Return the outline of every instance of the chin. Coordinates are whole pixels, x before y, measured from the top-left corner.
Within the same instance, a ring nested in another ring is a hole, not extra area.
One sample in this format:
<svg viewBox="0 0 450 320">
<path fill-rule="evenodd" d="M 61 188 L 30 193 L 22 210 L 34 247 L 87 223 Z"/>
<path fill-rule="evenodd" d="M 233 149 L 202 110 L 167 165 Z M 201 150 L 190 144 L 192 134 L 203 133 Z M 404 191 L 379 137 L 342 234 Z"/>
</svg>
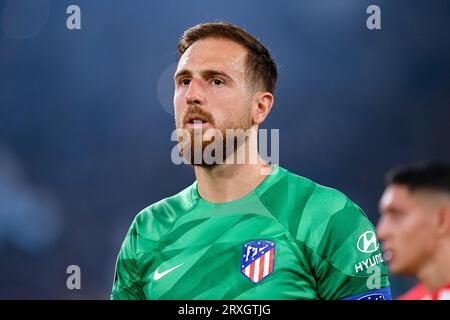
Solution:
<svg viewBox="0 0 450 320">
<path fill-rule="evenodd" d="M 200 163 L 202 164 L 193 164 L 194 167 L 199 167 L 207 169 L 212 169 L 220 165 L 221 164 L 214 163 L 210 164 L 204 163 Z"/>
<path fill-rule="evenodd" d="M 393 264 L 391 263 L 388 264 L 388 269 L 389 273 L 396 274 L 398 274 L 396 275 L 402 274 L 400 269 Z"/>
<path fill-rule="evenodd" d="M 394 262 L 390 262 L 388 265 L 388 269 L 390 273 L 398 275 L 408 276 L 412 276 L 416 275 L 412 272 L 411 268 L 409 268 L 406 266 Z"/>
</svg>

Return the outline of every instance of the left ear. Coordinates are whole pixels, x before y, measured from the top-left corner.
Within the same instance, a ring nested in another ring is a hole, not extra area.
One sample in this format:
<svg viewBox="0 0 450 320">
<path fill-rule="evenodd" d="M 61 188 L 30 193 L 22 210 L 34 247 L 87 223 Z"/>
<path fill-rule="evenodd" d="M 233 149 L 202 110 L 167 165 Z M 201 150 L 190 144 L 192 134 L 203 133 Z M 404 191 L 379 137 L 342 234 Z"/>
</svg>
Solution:
<svg viewBox="0 0 450 320">
<path fill-rule="evenodd" d="M 259 125 L 263 122 L 269 113 L 272 107 L 274 100 L 274 95 L 269 92 L 257 92 L 255 95 L 254 99 L 255 107 L 253 115 L 253 122 Z"/>
<path fill-rule="evenodd" d="M 450 234 L 450 206 L 442 206 L 437 213 L 438 215 L 438 228 L 437 230 L 439 234 L 447 235 Z"/>
</svg>

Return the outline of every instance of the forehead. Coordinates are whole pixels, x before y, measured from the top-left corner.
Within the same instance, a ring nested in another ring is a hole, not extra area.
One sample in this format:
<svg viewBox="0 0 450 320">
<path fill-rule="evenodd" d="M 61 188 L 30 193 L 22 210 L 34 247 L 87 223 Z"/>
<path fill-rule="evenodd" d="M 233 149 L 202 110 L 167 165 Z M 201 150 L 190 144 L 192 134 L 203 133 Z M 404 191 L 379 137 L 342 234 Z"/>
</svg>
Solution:
<svg viewBox="0 0 450 320">
<path fill-rule="evenodd" d="M 388 186 L 384 192 L 382 197 L 380 201 L 380 208 L 387 210 L 394 207 L 398 209 L 399 208 L 405 209 L 417 204 L 417 199 L 407 186 L 393 184 Z"/>
<path fill-rule="evenodd" d="M 239 44 L 231 40 L 219 38 L 206 38 L 194 42 L 183 54 L 178 62 L 177 71 L 184 70 L 194 71 L 192 72 L 208 69 L 223 71 L 230 73 L 244 74 L 245 72 L 247 52 L 246 48 Z"/>
</svg>

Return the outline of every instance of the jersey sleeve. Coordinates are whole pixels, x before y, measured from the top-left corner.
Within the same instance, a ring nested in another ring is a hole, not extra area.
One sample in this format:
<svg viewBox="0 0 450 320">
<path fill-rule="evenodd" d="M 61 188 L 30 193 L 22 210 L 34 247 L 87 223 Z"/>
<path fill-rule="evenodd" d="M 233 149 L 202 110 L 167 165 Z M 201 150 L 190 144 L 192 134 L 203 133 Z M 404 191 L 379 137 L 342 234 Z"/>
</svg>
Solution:
<svg viewBox="0 0 450 320">
<path fill-rule="evenodd" d="M 381 249 L 376 237 L 375 229 L 363 211 L 355 204 L 351 200 L 347 200 L 344 207 L 333 213 L 320 229 L 320 239 L 313 253 L 312 262 L 320 297 L 327 300 L 336 299 L 365 299 L 370 300 L 391 299 L 387 268 L 383 261 Z"/>
<path fill-rule="evenodd" d="M 137 246 L 137 240 L 136 219 L 132 224 L 128 232 L 122 245 L 117 258 L 116 265 L 113 287 L 111 295 L 111 300 L 127 300 L 144 299 L 146 298 L 142 288 L 142 284 L 140 278 L 136 252 Z"/>
</svg>

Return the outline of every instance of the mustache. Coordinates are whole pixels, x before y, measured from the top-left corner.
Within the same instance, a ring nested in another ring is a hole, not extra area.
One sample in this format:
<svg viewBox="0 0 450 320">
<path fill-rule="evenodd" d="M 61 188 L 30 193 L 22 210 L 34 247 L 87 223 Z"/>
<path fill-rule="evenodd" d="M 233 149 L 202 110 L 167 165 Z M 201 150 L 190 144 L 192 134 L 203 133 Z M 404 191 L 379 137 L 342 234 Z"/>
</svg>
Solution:
<svg viewBox="0 0 450 320">
<path fill-rule="evenodd" d="M 214 126 L 214 120 L 213 116 L 209 113 L 201 109 L 197 106 L 192 106 L 194 107 L 189 107 L 186 111 L 182 119 L 182 124 L 185 124 L 189 122 L 193 117 L 203 119 L 201 120 L 206 121 L 209 123 L 213 126 Z"/>
</svg>

